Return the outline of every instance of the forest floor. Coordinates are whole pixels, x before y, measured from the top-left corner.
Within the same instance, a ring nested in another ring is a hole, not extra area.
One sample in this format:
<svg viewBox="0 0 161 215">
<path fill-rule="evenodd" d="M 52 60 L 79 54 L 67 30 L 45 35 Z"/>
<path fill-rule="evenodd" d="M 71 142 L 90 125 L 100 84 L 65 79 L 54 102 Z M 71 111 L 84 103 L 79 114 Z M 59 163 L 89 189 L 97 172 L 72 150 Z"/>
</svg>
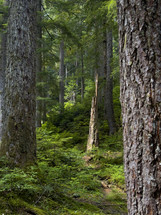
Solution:
<svg viewBox="0 0 161 215">
<path fill-rule="evenodd" d="M 87 203 L 91 205 L 95 206 L 100 209 L 101 214 L 105 214 L 112 215 L 112 214 L 119 215 L 127 215 L 126 202 L 126 195 L 123 189 L 121 189 L 115 185 L 111 184 L 108 184 L 108 181 L 106 180 L 98 180 L 101 186 L 99 190 L 100 194 L 100 197 L 94 198 L 90 197 L 87 195 L 82 199 L 80 198 L 76 199 L 78 202 Z M 87 163 L 87 167 L 88 166 L 91 164 Z M 88 157 L 89 159 L 89 156 Z"/>
<path fill-rule="evenodd" d="M 99 190 L 101 198 L 96 198 L 95 201 L 90 200 L 89 201 L 88 196 L 84 199 L 78 199 L 78 201 L 87 203 L 93 205 L 97 207 L 101 210 L 102 214 L 110 214 L 125 215 L 127 214 L 126 203 L 126 195 L 124 190 L 119 188 L 118 186 L 111 184 L 109 184 L 107 178 L 105 178 L 105 180 L 98 179 L 99 182 L 101 186 Z M 96 170 L 100 168 L 102 166 L 97 162 L 96 166 L 93 162 L 93 166 L 90 162 L 93 158 L 92 157 L 87 155 L 82 158 L 85 160 L 85 166 L 91 167 L 90 166 Z M 116 158 L 122 156 L 122 153 L 118 152 L 112 154 L 113 159 L 118 159 Z"/>
<path fill-rule="evenodd" d="M 120 215 L 127 215 L 126 206 L 126 200 L 123 196 L 125 195 L 123 191 L 121 189 L 121 191 L 117 188 L 115 188 L 115 192 L 113 189 L 108 188 L 104 188 L 100 190 L 100 193 L 104 192 L 103 193 L 104 195 L 100 200 L 96 201 L 88 200 L 88 196 L 87 199 L 80 199 L 77 201 L 87 203 L 91 205 L 95 206 L 100 209 L 101 213 L 102 214 L 113 215 L 111 214 Z M 116 198 L 116 194 L 117 192 L 117 196 Z"/>
<path fill-rule="evenodd" d="M 125 185 L 124 182 L 122 149 L 118 150 L 118 146 L 121 142 L 121 136 L 117 135 L 112 137 L 108 137 L 104 145 L 100 146 L 100 148 L 95 148 L 91 153 L 85 153 L 81 150 L 79 145 L 73 147 L 73 139 L 72 135 L 66 132 L 62 133 L 58 133 L 41 128 L 37 133 L 38 151 L 37 155 L 38 159 L 37 165 L 29 167 L 23 170 L 18 168 L 11 169 L 4 165 L 4 161 L 0 161 L 1 170 L 0 171 L 0 215 L 74 215 L 72 214 L 81 215 L 113 215 L 123 215 L 127 214 L 126 203 Z M 110 148 L 114 150 L 109 149 L 109 144 L 111 144 Z"/>
</svg>

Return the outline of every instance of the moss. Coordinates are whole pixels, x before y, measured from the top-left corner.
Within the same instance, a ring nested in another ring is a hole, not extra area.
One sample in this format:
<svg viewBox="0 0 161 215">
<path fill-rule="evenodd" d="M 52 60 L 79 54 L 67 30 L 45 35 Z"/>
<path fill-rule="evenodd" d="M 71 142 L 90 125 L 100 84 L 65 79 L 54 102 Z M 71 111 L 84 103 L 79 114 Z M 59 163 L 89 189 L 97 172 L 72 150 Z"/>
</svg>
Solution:
<svg viewBox="0 0 161 215">
<path fill-rule="evenodd" d="M 83 206 L 81 207 L 89 211 L 94 212 L 99 212 L 100 210 L 97 206 L 87 203 L 81 203 L 80 206 Z"/>
<path fill-rule="evenodd" d="M 14 211 L 14 212 L 23 211 L 21 212 L 25 211 L 23 212 L 27 211 L 31 211 L 35 213 L 37 215 L 46 215 L 46 213 L 41 209 L 35 206 L 31 205 L 30 204 L 26 202 L 21 199 L 17 198 L 10 198 L 8 201 L 8 203 L 10 206 Z"/>
<path fill-rule="evenodd" d="M 8 204 L 6 199 L 2 197 L 0 197 L 0 213 L 4 213 L 7 209 L 8 212 L 7 206 L 8 208 Z"/>
<path fill-rule="evenodd" d="M 106 200 L 109 202 L 112 202 L 113 206 L 112 210 L 119 211 L 126 213 L 127 213 L 127 205 L 125 199 L 126 201 L 126 194 L 121 191 L 122 190 L 116 189 L 112 189 L 110 193 L 106 196 Z"/>
<path fill-rule="evenodd" d="M 64 195 L 60 193 L 56 195 L 53 200 L 46 200 L 44 203 L 44 207 L 47 209 L 48 206 L 48 211 L 52 211 L 54 215 L 58 213 L 59 215 L 62 214 L 76 214 L 80 215 L 85 214 L 97 214 L 95 213 L 101 214 L 101 210 L 95 205 L 90 204 L 82 201 L 76 200 L 70 197 Z"/>
</svg>

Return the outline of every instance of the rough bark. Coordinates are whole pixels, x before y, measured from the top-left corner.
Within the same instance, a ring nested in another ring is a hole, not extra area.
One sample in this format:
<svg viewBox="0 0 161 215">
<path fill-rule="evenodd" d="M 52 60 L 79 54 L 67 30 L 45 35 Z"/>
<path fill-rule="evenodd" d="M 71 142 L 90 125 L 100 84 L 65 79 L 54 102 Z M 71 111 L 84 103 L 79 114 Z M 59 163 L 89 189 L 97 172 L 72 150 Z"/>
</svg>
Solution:
<svg viewBox="0 0 161 215">
<path fill-rule="evenodd" d="M 93 148 L 93 146 L 98 147 L 99 143 L 98 130 L 98 73 L 96 74 L 95 85 L 95 95 L 92 99 L 91 110 L 90 120 L 89 129 L 89 133 L 87 145 L 87 151 L 91 151 Z"/>
<path fill-rule="evenodd" d="M 36 40 L 35 42 L 36 35 L 35 31 L 36 27 L 36 0 L 25 1 L 27 0 L 15 0 L 10 2 L 9 8 L 10 8 L 8 27 L 7 40 L 7 56 L 5 74 L 6 78 L 5 89 L 5 111 L 2 142 L 1 149 L 1 154 L 6 155 L 11 163 L 14 165 L 25 165 L 34 161 L 36 157 L 36 146 L 35 123 L 35 112 L 36 107 L 35 103 L 35 75 L 36 67 L 35 58 Z"/>
<path fill-rule="evenodd" d="M 59 102 L 61 106 L 62 111 L 64 107 L 64 80 L 65 76 L 64 65 L 64 41 L 62 40 L 60 44 L 60 61 L 59 76 L 60 80 L 59 84 L 60 88 L 59 97 Z"/>
<path fill-rule="evenodd" d="M 123 123 L 124 149 L 124 159 L 126 183 L 127 190 L 128 210 L 130 215 L 161 215 L 161 72 L 161 63 L 160 59 L 161 55 L 161 35 L 160 31 L 161 11 L 161 3 L 159 0 L 151 1 L 144 1 L 140 0 L 132 1 L 119 0 L 118 5 L 119 33 L 120 39 L 120 58 L 121 80 L 121 96 Z"/>
<path fill-rule="evenodd" d="M 112 72 L 111 63 L 112 63 L 113 51 L 113 42 L 112 31 L 106 31 L 105 36 L 106 36 L 105 45 L 105 52 L 104 56 L 105 68 L 104 66 L 105 72 L 106 83 L 105 86 L 105 97 L 104 101 L 105 107 L 105 116 L 108 122 L 109 128 L 109 133 L 110 135 L 115 133 L 116 129 L 115 119 L 114 115 L 113 102 L 113 80 L 111 76 Z"/>
<path fill-rule="evenodd" d="M 37 41 L 36 48 L 37 52 L 36 61 L 36 79 L 37 83 L 40 82 L 41 82 L 42 70 L 42 55 L 41 50 L 42 46 L 41 42 L 42 36 L 42 28 L 40 24 L 42 19 L 41 14 L 40 15 L 42 4 L 42 0 L 37 0 L 37 24 L 38 22 L 37 31 Z M 41 127 L 42 113 L 42 100 L 36 100 L 36 127 Z M 42 89 L 37 88 L 36 92 L 36 96 L 38 97 L 42 97 Z"/>
<path fill-rule="evenodd" d="M 7 36 L 6 29 L 4 28 L 1 35 L 1 57 L 0 62 L 1 60 L 0 71 L 0 141 L 2 137 L 2 129 L 4 117 L 3 118 L 4 113 L 3 115 L 4 107 L 4 95 L 5 79 L 5 75 L 6 59 L 6 48 Z M 8 13 L 5 13 L 3 16 L 3 23 L 6 24 L 7 22 L 8 17 Z M 4 6 L 7 6 L 8 4 L 8 2 L 6 1 L 4 1 Z"/>
</svg>

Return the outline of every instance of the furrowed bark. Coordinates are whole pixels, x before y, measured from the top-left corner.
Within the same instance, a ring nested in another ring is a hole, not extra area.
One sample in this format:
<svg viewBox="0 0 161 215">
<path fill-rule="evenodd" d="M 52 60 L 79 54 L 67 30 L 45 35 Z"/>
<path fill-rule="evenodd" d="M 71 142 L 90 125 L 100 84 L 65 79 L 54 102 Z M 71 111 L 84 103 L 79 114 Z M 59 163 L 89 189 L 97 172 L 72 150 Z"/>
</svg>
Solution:
<svg viewBox="0 0 161 215">
<path fill-rule="evenodd" d="M 42 77 L 42 55 L 41 50 L 42 46 L 41 42 L 42 38 L 42 31 L 41 22 L 42 18 L 40 12 L 41 12 L 42 4 L 42 0 L 37 0 L 37 22 L 38 26 L 37 29 L 37 34 L 36 53 L 37 51 L 36 60 L 36 83 L 41 82 Z M 43 103 L 42 105 L 42 100 L 38 99 L 40 100 L 36 100 L 36 127 L 41 127 L 42 115 L 42 109 Z M 36 91 L 36 96 L 38 97 L 42 97 L 42 89 L 37 88 Z"/>
<path fill-rule="evenodd" d="M 35 94 L 36 64 L 35 60 L 36 40 L 35 42 L 36 34 L 36 4 L 35 0 L 26 1 L 24 0 L 15 0 L 10 2 L 9 8 L 10 8 L 8 27 L 7 40 L 7 56 L 5 74 L 6 78 L 5 89 L 5 97 L 4 95 L 5 104 L 4 121 L 2 142 L 1 149 L 1 154 L 6 155 L 11 164 L 14 165 L 24 166 L 28 163 L 33 163 L 36 158 L 36 146 L 35 123 L 36 101 Z"/>
<path fill-rule="evenodd" d="M 0 73 L 0 141 L 2 137 L 2 131 L 4 116 L 3 112 L 5 108 L 4 107 L 4 94 L 5 90 L 4 92 L 5 84 L 5 75 L 6 59 L 6 54 L 7 32 L 6 34 L 7 29 L 4 28 L 1 35 L 1 57 L 0 62 L 1 60 Z M 8 13 L 5 13 L 3 16 L 3 23 L 6 24 L 7 22 L 8 17 Z M 6 1 L 4 1 L 4 6 L 7 6 L 8 4 L 8 2 Z"/>
<path fill-rule="evenodd" d="M 124 159 L 126 183 L 127 190 L 128 210 L 130 215 L 161 215 L 161 63 L 160 59 L 161 55 L 161 35 L 160 31 L 161 11 L 161 2 L 158 0 L 152 1 L 132 0 L 128 2 L 123 0 L 119 0 L 118 5 L 119 35 L 120 37 L 120 59 L 121 81 L 121 96 L 123 123 L 124 149 Z"/>
</svg>

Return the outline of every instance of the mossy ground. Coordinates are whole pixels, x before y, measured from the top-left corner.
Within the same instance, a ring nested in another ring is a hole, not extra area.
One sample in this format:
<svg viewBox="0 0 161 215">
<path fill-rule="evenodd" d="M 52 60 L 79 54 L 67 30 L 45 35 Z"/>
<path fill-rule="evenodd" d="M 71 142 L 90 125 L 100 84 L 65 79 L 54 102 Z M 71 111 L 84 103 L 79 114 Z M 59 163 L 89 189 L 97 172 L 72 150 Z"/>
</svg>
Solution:
<svg viewBox="0 0 161 215">
<path fill-rule="evenodd" d="M 79 146 L 69 147 L 72 143 L 72 136 L 68 133 L 54 133 L 43 128 L 37 132 L 38 148 L 38 161 L 37 165 L 29 167 L 24 170 L 16 168 L 10 169 L 4 165 L 4 161 L 0 162 L 1 167 L 0 190 L 1 194 L 0 201 L 0 214 L 17 215 L 25 215 L 29 214 L 42 215 L 73 215 L 71 214 L 84 215 L 127 214 L 126 205 L 126 201 L 122 159 L 122 152 L 114 150 L 112 151 L 109 150 L 109 145 L 104 144 L 100 145 L 99 149 L 95 148 L 92 152 L 87 154 L 82 152 Z M 121 137 L 118 135 L 111 137 L 111 141 L 120 142 Z"/>
</svg>

